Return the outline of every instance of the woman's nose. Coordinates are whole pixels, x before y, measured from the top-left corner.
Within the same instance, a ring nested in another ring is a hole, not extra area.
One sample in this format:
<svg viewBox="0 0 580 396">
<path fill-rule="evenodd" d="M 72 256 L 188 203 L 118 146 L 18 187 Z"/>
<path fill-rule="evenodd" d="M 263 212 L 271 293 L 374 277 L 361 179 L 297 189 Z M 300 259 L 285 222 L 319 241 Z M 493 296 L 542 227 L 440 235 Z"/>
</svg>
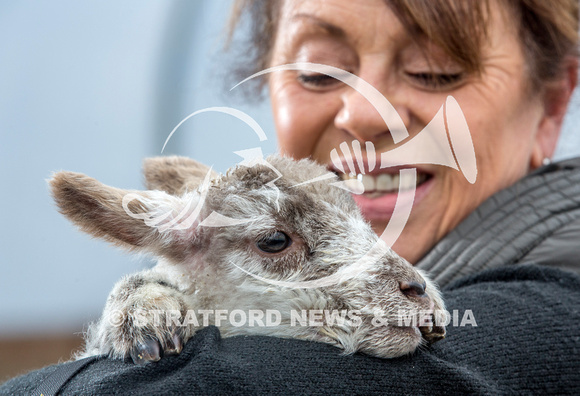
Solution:
<svg viewBox="0 0 580 396">
<path fill-rule="evenodd" d="M 335 127 L 346 132 L 356 139 L 362 142 L 369 141 L 376 143 L 381 142 L 393 144 L 398 139 L 393 139 L 392 133 L 396 130 L 399 136 L 407 132 L 404 114 L 394 106 L 386 97 L 381 94 L 382 104 L 380 101 L 366 98 L 354 89 L 349 89 L 342 95 L 342 107 L 336 115 L 334 121 Z M 382 115 L 378 112 L 382 109 Z"/>
</svg>

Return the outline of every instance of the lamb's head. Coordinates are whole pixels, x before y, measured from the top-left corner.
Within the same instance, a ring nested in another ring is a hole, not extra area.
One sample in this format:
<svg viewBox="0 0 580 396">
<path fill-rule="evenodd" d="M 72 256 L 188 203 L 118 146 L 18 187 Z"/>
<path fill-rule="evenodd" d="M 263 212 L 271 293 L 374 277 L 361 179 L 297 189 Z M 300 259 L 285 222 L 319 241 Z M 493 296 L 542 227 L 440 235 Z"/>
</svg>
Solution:
<svg viewBox="0 0 580 396">
<path fill-rule="evenodd" d="M 53 194 L 63 213 L 86 231 L 132 249 L 152 253 L 160 258 L 159 270 L 169 275 L 180 289 L 197 296 L 201 309 L 250 310 L 276 310 L 281 313 L 282 325 L 254 331 L 269 334 L 313 339 L 338 344 L 350 352 L 361 350 L 377 356 L 394 357 L 414 351 L 423 340 L 434 341 L 443 337 L 445 328 L 430 323 L 433 314 L 444 308 L 436 287 L 409 264 L 385 246 L 361 215 L 349 193 L 336 186 L 337 178 L 329 178 L 325 168 L 310 161 L 271 157 L 251 167 L 238 166 L 223 176 L 212 174 L 207 167 L 186 158 L 168 157 L 146 160 L 145 170 L 148 192 L 131 192 L 108 187 L 83 175 L 61 172 L 52 180 Z M 330 324 L 324 313 L 315 327 L 304 326 L 292 318 L 293 312 L 299 314 L 316 310 L 347 313 L 349 321 Z M 247 329 L 225 325 L 224 334 L 248 333 Z M 414 315 L 427 316 L 427 323 L 416 322 Z"/>
</svg>

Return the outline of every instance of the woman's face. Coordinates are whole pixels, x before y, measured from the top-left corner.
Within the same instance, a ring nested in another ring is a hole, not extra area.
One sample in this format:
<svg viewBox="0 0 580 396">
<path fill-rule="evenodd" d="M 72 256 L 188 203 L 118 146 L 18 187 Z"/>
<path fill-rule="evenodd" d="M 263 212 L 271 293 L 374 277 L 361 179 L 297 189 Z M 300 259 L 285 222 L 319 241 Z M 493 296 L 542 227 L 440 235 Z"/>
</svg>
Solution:
<svg viewBox="0 0 580 396">
<path fill-rule="evenodd" d="M 272 56 L 272 66 L 298 62 L 308 62 L 325 64 L 349 71 L 370 83 L 386 97 L 397 111 L 411 136 L 415 135 L 431 121 L 448 96 L 452 95 L 460 105 L 470 130 L 476 156 L 478 175 L 475 184 L 470 184 L 461 172 L 446 166 L 409 164 L 409 168 L 417 168 L 418 182 L 412 212 L 403 232 L 392 248 L 412 263 L 417 262 L 428 250 L 490 195 L 510 185 L 540 164 L 543 157 L 551 155 L 551 149 L 545 149 L 544 131 L 560 130 L 547 117 L 541 95 L 530 95 L 526 87 L 526 65 L 516 32 L 501 12 L 494 9 L 489 28 L 489 36 L 482 50 L 483 73 L 476 75 L 467 73 L 440 50 L 427 42 L 414 41 L 382 0 L 286 0 L 283 5 Z M 378 154 L 406 143 L 395 144 L 384 122 L 372 105 L 354 90 L 329 77 L 305 71 L 284 71 L 270 74 L 269 87 L 281 151 L 295 158 L 308 157 L 331 167 L 330 152 L 344 142 L 360 141 L 364 152 L 366 142 L 372 142 Z M 398 182 L 392 175 L 399 173 L 387 168 L 366 176 L 365 184 L 374 185 L 374 190 L 354 198 L 377 233 L 381 234 L 390 219 L 397 192 L 391 185 Z"/>
</svg>

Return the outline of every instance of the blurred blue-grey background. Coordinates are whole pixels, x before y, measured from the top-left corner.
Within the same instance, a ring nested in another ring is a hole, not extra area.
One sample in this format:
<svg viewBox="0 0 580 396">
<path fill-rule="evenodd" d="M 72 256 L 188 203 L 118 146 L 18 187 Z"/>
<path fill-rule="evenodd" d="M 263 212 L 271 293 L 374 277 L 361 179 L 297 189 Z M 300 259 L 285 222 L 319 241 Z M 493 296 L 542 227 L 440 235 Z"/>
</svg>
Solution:
<svg viewBox="0 0 580 396">
<path fill-rule="evenodd" d="M 269 139 L 262 143 L 248 126 L 231 116 L 218 113 L 204 113 L 189 119 L 172 137 L 163 154 L 178 154 L 193 157 L 222 171 L 241 160 L 233 151 L 262 146 L 264 153 L 272 153 L 277 148 L 268 104 L 245 104 L 239 95 L 230 95 L 224 83 L 232 58 L 223 54 L 225 27 L 231 0 L 132 0 L 112 1 L 92 0 L 0 1 L 0 267 L 0 336 L 80 331 L 88 320 L 98 319 L 112 285 L 124 274 L 140 270 L 151 264 L 147 260 L 135 258 L 77 231 L 56 209 L 49 195 L 46 181 L 53 171 L 70 170 L 85 173 L 107 184 L 124 188 L 142 188 L 141 163 L 143 158 L 160 154 L 165 139 L 181 120 L 196 110 L 212 106 L 230 106 L 243 110 L 259 122 Z"/>
<path fill-rule="evenodd" d="M 86 322 L 98 318 L 112 285 L 123 275 L 150 266 L 148 261 L 135 258 L 77 231 L 55 208 L 49 195 L 46 180 L 54 170 L 70 170 L 85 173 L 109 185 L 126 188 L 142 188 L 141 162 L 144 157 L 159 155 L 168 133 L 186 116 L 199 109 L 212 106 L 231 106 L 243 110 L 256 119 L 266 132 L 269 140 L 261 143 L 252 130 L 231 116 L 215 113 L 201 114 L 187 121 L 171 140 L 164 153 L 191 156 L 222 171 L 240 160 L 232 151 L 261 146 L 265 154 L 275 152 L 276 144 L 269 104 L 244 103 L 225 89 L 224 78 L 232 60 L 222 52 L 230 0 L 50 0 L 3 0 L 0 6 L 0 337 L 79 331 Z M 579 118 L 575 99 L 556 157 L 569 157 L 580 153 L 580 134 L 575 132 Z"/>
</svg>

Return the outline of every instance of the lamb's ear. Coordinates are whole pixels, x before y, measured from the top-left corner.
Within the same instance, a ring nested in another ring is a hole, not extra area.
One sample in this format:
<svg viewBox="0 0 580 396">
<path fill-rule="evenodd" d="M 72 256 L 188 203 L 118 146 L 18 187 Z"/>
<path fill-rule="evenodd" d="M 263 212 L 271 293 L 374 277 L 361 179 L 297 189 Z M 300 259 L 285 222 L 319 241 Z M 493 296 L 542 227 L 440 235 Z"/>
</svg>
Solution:
<svg viewBox="0 0 580 396">
<path fill-rule="evenodd" d="M 145 251 L 176 260 L 182 260 L 188 252 L 176 245 L 181 241 L 185 242 L 184 234 L 194 234 L 196 224 L 191 224 L 187 229 L 183 226 L 178 232 L 163 225 L 171 225 L 176 212 L 183 211 L 184 199 L 171 196 L 161 191 L 129 191 L 107 186 L 90 177 L 75 172 L 59 172 L 54 175 L 50 182 L 53 196 L 62 214 L 64 215 L 82 230 L 92 235 L 103 239 L 130 250 Z"/>
<path fill-rule="evenodd" d="M 147 190 L 160 190 L 172 195 L 180 196 L 186 192 L 194 190 L 201 184 L 210 168 L 207 166 L 187 157 L 172 156 L 168 157 L 156 157 L 144 159 L 143 170 L 145 178 L 145 182 Z M 212 171 L 211 175 L 211 179 L 217 178 L 218 174 Z"/>
</svg>

